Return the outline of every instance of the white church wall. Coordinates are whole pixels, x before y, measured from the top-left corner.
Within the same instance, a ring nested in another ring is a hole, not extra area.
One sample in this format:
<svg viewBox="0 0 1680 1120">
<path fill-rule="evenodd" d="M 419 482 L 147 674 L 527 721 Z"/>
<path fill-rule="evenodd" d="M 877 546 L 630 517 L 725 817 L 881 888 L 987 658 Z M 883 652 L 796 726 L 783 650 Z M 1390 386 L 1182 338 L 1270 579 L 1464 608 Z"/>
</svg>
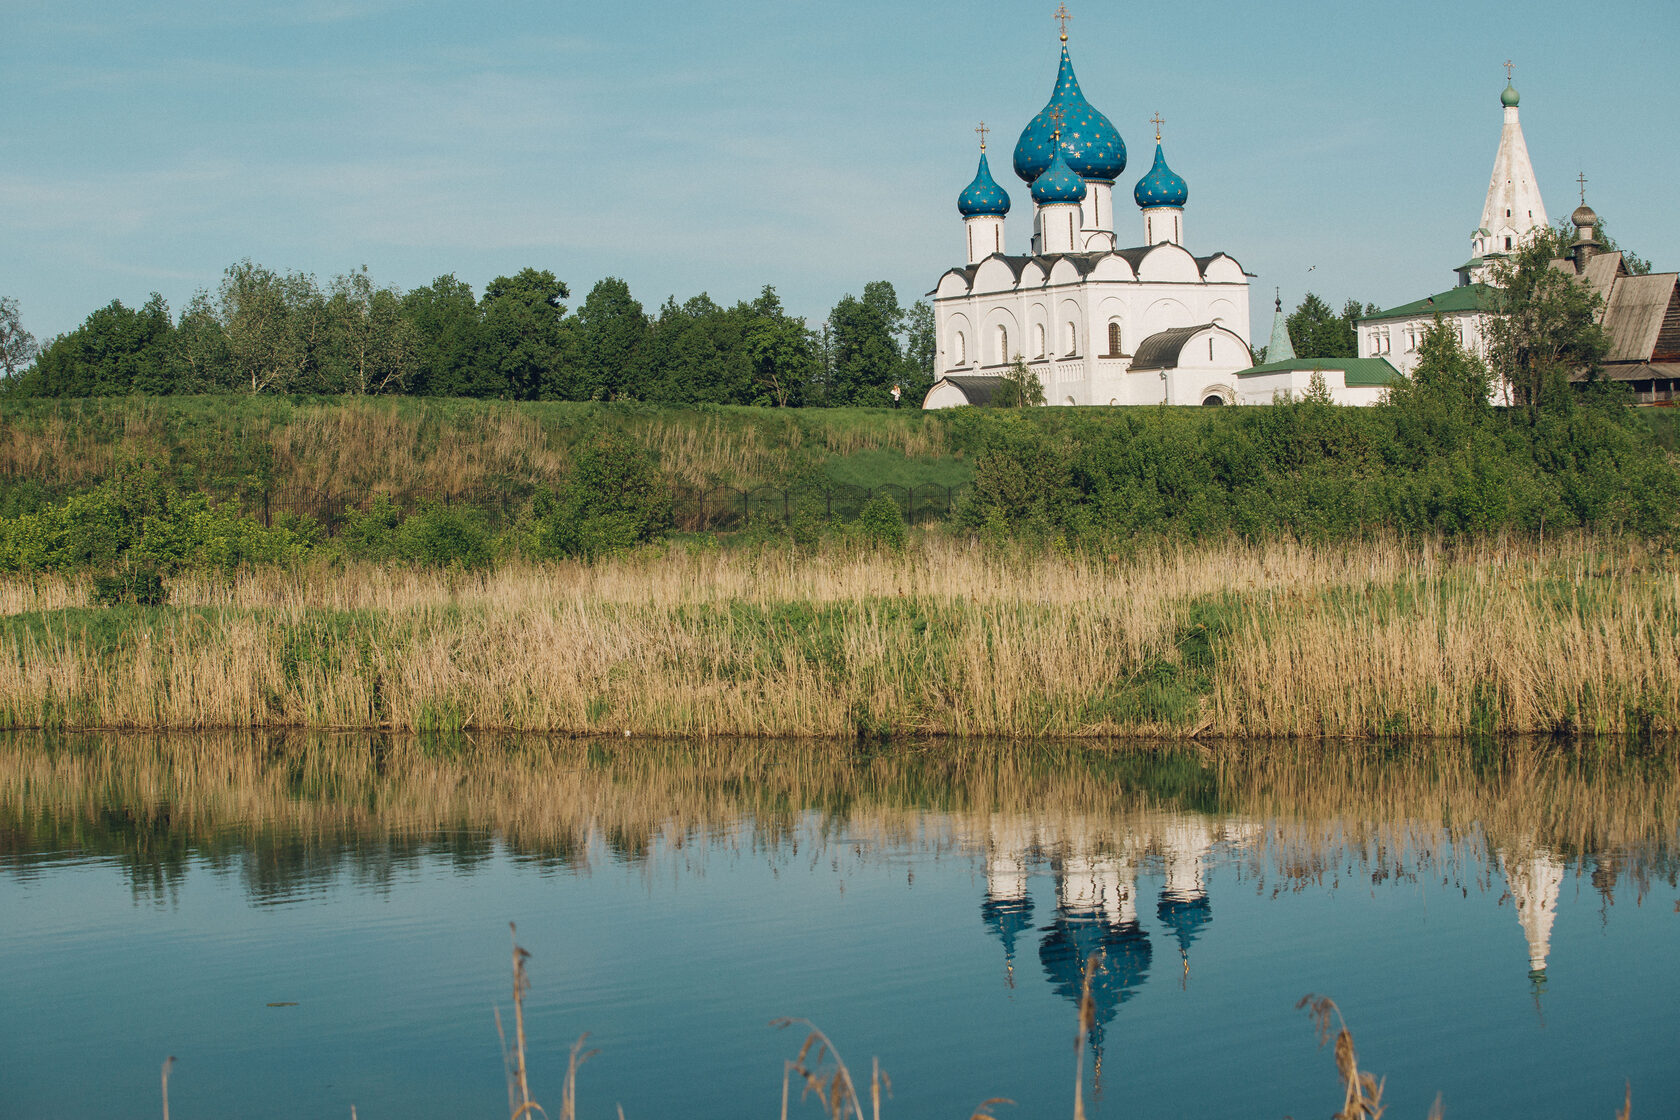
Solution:
<svg viewBox="0 0 1680 1120">
<path fill-rule="evenodd" d="M 1193 256 L 1181 246 L 1166 244 L 1156 246 L 1140 263 L 1138 270 L 1139 280 L 1145 282 L 1198 284 L 1202 282 L 1202 276 Z"/>
</svg>

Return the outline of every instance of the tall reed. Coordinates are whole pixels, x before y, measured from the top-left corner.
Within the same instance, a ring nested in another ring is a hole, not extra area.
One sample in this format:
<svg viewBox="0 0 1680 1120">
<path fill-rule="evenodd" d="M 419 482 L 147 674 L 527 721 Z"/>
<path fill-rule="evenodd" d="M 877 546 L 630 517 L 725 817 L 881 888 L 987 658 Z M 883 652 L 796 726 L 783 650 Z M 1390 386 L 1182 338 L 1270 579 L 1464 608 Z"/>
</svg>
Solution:
<svg viewBox="0 0 1680 1120">
<path fill-rule="evenodd" d="M 0 726 L 140 728 L 293 727 L 428 729 L 466 728 L 623 735 L 853 737 L 862 735 L 1346 737 L 1482 733 L 1665 732 L 1680 728 L 1680 560 L 1621 541 L 1485 542 L 1464 546 L 1390 540 L 1342 544 L 1164 545 L 1125 559 L 1002 552 L 943 536 L 927 536 L 902 555 L 864 550 L 669 548 L 596 564 L 514 565 L 483 574 L 330 566 L 182 575 L 171 583 L 169 609 L 85 612 L 86 583 L 45 577 L 0 580 L 0 695 Z"/>
</svg>

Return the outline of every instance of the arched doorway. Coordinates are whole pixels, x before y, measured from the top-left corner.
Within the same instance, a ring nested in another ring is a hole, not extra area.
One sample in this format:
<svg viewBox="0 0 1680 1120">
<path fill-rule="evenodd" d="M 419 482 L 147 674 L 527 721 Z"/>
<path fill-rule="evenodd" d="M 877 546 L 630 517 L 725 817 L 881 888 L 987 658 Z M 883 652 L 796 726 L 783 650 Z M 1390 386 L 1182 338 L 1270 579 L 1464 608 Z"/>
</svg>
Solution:
<svg viewBox="0 0 1680 1120">
<path fill-rule="evenodd" d="M 1217 394 L 1207 396 L 1201 403 L 1204 406 L 1210 407 L 1215 406 L 1222 406 L 1226 404 L 1225 400 Z"/>
</svg>

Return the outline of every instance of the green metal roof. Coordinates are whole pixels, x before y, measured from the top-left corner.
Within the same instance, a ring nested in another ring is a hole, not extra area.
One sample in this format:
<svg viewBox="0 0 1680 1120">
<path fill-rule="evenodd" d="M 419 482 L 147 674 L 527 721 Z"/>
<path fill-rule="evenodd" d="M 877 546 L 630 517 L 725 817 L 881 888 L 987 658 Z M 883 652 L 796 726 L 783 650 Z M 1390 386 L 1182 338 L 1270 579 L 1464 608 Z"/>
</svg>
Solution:
<svg viewBox="0 0 1680 1120">
<path fill-rule="evenodd" d="M 1370 387 L 1387 385 L 1401 379 L 1402 375 L 1384 358 L 1320 358 L 1270 362 L 1236 373 L 1239 378 L 1294 371 L 1343 371 L 1347 387 Z"/>
<path fill-rule="evenodd" d="M 1450 313 L 1495 309 L 1498 290 L 1486 284 L 1476 283 L 1455 287 L 1429 297 L 1362 317 L 1359 322 L 1424 316 L 1440 313 Z"/>
</svg>

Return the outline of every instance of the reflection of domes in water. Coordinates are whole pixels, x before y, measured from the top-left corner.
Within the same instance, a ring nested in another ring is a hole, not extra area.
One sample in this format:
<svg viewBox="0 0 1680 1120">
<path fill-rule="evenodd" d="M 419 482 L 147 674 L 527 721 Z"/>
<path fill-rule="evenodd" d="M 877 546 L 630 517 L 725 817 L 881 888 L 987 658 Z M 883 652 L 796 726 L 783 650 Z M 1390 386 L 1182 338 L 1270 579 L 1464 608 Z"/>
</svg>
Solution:
<svg viewBox="0 0 1680 1120">
<path fill-rule="evenodd" d="M 1040 960 L 1055 992 L 1078 1006 L 1083 988 L 1085 962 L 1092 952 L 1102 951 L 1104 957 L 1091 985 L 1095 1019 L 1090 1042 L 1095 1050 L 1101 1049 L 1104 1024 L 1111 1020 L 1120 1005 L 1144 982 L 1153 953 L 1147 934 L 1135 921 L 1112 927 L 1090 916 L 1059 913 L 1040 944 Z"/>
<path fill-rule="evenodd" d="M 1018 936 L 1032 928 L 1033 903 L 1030 897 L 996 898 L 988 896 L 982 904 L 981 913 L 983 921 L 989 930 L 1001 940 L 1008 960 L 1013 961 Z"/>
<path fill-rule="evenodd" d="M 1205 895 L 1191 898 L 1172 897 L 1163 891 L 1157 910 L 1158 917 L 1176 936 L 1181 952 L 1187 956 L 1190 946 L 1197 938 L 1202 928 L 1211 921 L 1211 903 Z"/>
</svg>

